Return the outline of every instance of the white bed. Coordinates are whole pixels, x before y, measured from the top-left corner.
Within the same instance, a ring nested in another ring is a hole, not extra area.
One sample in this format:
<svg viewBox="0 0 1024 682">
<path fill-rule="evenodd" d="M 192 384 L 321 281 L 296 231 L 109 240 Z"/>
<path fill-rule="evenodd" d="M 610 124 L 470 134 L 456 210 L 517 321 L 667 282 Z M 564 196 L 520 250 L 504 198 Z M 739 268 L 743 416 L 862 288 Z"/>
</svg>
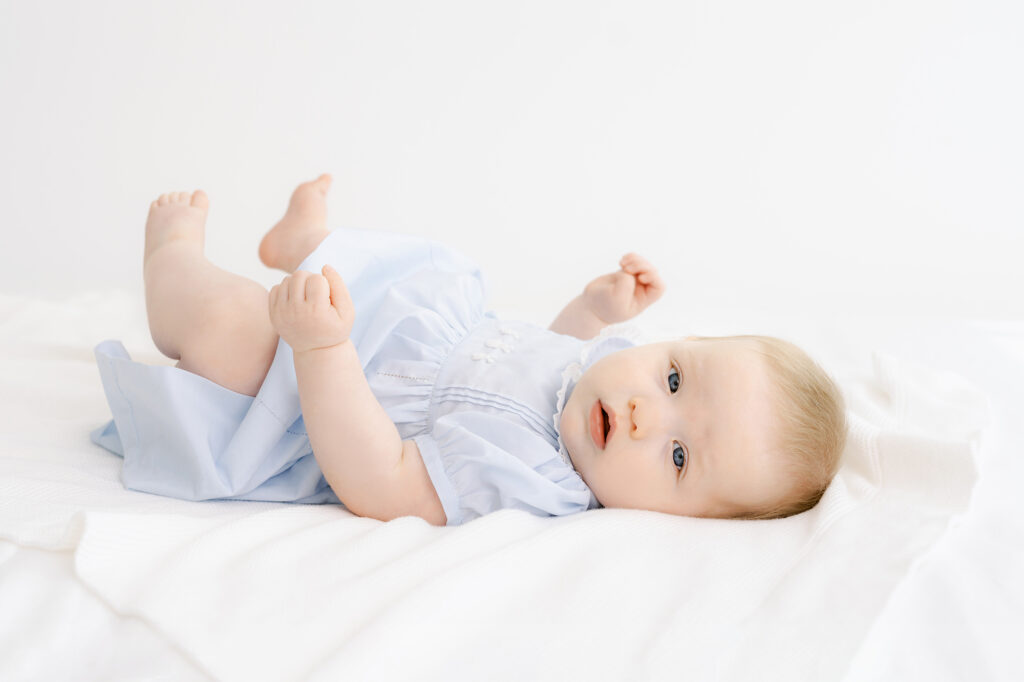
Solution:
<svg viewBox="0 0 1024 682">
<path fill-rule="evenodd" d="M 804 345 L 837 376 L 849 401 L 853 428 L 844 468 L 818 508 L 797 517 L 767 523 L 685 519 L 644 512 L 602 510 L 551 520 L 507 510 L 456 528 L 436 528 L 411 517 L 384 524 L 333 507 L 261 503 L 194 503 L 128 491 L 119 482 L 120 459 L 89 442 L 88 431 L 110 417 L 90 349 L 103 338 L 119 337 L 135 358 L 165 363 L 148 340 L 141 294 L 96 291 L 53 303 L 20 296 L 0 296 L 0 679 L 6 680 L 637 679 L 741 680 L 1024 679 L 1024 580 L 1024 522 L 1018 494 L 1024 471 L 1024 322 L 868 319 L 693 320 L 691 331 L 710 334 L 753 330 L 783 336 Z"/>
</svg>

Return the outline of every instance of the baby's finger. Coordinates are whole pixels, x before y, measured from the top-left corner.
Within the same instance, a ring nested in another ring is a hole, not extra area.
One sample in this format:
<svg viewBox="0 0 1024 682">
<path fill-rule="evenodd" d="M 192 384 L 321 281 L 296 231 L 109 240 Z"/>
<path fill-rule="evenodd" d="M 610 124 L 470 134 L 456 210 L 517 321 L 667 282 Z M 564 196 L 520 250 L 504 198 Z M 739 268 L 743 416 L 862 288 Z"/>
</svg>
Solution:
<svg viewBox="0 0 1024 682">
<path fill-rule="evenodd" d="M 310 274 L 306 271 L 296 270 L 291 276 L 288 288 L 288 295 L 287 300 L 291 303 L 301 303 L 304 299 L 306 280 Z"/>
<path fill-rule="evenodd" d="M 350 309 L 354 307 L 349 293 L 342 277 L 331 265 L 325 265 L 322 269 L 323 274 L 330 286 L 330 296 L 332 305 L 340 311 L 344 309 Z"/>
<path fill-rule="evenodd" d="M 638 273 L 652 268 L 651 264 L 644 258 L 634 253 L 630 253 L 623 257 L 620 264 L 624 271 L 634 275 Z"/>
<path fill-rule="evenodd" d="M 656 270 L 652 270 L 637 277 L 645 289 L 648 300 L 648 304 L 653 302 L 659 298 L 666 291 L 666 285 Z"/>
<path fill-rule="evenodd" d="M 330 294 L 330 288 L 327 279 L 321 275 L 313 274 L 306 279 L 305 294 L 305 300 L 317 303 L 325 303 L 329 304 Z"/>
<path fill-rule="evenodd" d="M 278 326 L 278 318 L 280 314 L 279 303 L 280 293 L 281 289 L 280 285 L 275 285 L 270 289 L 268 296 L 268 312 L 271 324 L 276 330 Z"/>
</svg>

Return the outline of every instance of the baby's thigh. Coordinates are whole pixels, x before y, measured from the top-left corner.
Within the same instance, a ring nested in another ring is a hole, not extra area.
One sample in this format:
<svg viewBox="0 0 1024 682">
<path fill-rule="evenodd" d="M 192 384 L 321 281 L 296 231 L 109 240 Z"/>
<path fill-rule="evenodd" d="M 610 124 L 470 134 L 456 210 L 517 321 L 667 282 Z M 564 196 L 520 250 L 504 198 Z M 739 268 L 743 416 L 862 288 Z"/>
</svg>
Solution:
<svg viewBox="0 0 1024 682">
<path fill-rule="evenodd" d="M 204 310 L 202 318 L 183 346 L 177 367 L 192 372 L 233 391 L 246 395 L 255 396 L 263 382 L 276 353 L 279 338 L 270 321 L 265 298 L 258 302 L 254 299 L 229 301 L 225 300 Z"/>
</svg>

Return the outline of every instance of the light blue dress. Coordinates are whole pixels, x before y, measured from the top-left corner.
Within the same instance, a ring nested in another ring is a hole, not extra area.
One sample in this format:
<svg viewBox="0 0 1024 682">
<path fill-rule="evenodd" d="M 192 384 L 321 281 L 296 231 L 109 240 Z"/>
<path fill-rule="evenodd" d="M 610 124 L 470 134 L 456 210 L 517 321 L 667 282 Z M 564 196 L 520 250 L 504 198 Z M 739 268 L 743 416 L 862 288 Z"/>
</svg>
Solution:
<svg viewBox="0 0 1024 682">
<path fill-rule="evenodd" d="M 521 322 L 504 321 L 485 309 L 485 285 L 477 266 L 458 253 L 430 240 L 377 231 L 342 229 L 333 231 L 299 267 L 316 273 L 328 262 L 344 277 L 357 311 L 351 335 L 371 389 L 404 438 L 416 441 L 451 526 L 499 509 L 512 508 L 543 516 L 569 514 L 600 506 L 574 467 L 558 438 L 558 414 L 580 371 L 607 354 L 634 344 L 631 340 L 612 336 L 590 343 Z M 108 340 L 96 346 L 95 354 L 113 420 L 92 432 L 92 441 L 123 457 L 122 482 L 131 489 L 192 500 L 231 499 L 312 503 L 339 503 L 317 464 L 303 423 L 291 348 L 281 340 L 265 381 L 255 397 L 239 394 L 192 373 L 169 366 L 151 366 L 132 361 L 120 342 Z"/>
</svg>

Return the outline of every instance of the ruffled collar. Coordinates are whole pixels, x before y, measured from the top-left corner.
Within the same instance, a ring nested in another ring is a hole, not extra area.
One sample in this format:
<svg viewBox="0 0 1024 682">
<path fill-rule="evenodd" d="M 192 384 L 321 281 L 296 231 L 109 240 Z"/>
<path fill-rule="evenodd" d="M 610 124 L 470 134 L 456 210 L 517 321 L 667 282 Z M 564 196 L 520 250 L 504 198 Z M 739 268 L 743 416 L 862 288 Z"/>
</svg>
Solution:
<svg viewBox="0 0 1024 682">
<path fill-rule="evenodd" d="M 575 469 L 561 435 L 560 422 L 562 413 L 572 391 L 585 372 L 600 359 L 614 352 L 645 343 L 647 336 L 631 323 L 619 323 L 604 328 L 597 336 L 583 344 L 577 359 L 570 363 L 563 369 L 561 386 L 556 395 L 556 411 L 553 417 L 553 424 L 558 437 L 559 454 L 567 465 Z M 592 492 L 590 508 L 600 506 Z"/>
</svg>

